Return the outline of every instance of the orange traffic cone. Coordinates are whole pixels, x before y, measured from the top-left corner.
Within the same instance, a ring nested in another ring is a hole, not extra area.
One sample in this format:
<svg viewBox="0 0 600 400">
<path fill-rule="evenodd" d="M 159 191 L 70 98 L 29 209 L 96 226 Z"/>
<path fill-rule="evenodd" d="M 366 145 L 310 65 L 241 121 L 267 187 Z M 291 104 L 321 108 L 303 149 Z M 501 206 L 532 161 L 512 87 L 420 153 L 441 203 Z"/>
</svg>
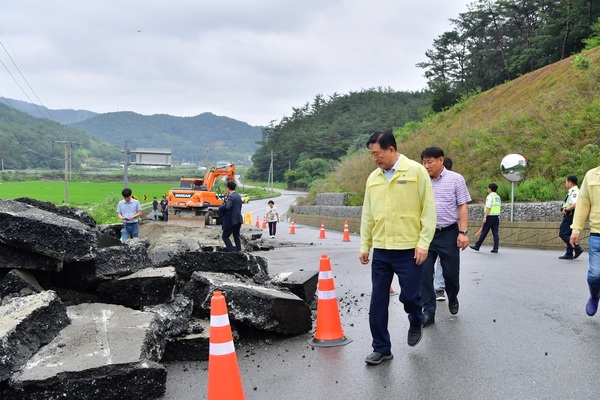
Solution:
<svg viewBox="0 0 600 400">
<path fill-rule="evenodd" d="M 343 240 L 344 242 L 348 242 L 350 241 L 349 228 L 348 223 L 349 222 L 345 221 L 343 235 Z"/>
<path fill-rule="evenodd" d="M 326 239 L 325 233 L 325 229 L 323 221 L 321 225 L 319 239 Z"/>
<path fill-rule="evenodd" d="M 390 296 L 394 296 L 399 294 L 398 293 L 394 291 L 392 286 L 390 286 Z"/>
<path fill-rule="evenodd" d="M 210 311 L 211 309 L 210 322 L 209 353 L 208 370 L 208 400 L 214 400 L 233 399 L 245 400 L 240 374 L 231 331 L 225 299 L 220 291 L 215 291 L 211 300 Z"/>
<path fill-rule="evenodd" d="M 323 254 L 320 260 L 318 288 L 317 316 L 316 318 L 316 331 L 313 339 L 308 341 L 309 344 L 316 347 L 332 347 L 345 345 L 353 341 L 345 337 L 342 330 L 337 299 L 335 293 L 334 280 L 329 257 Z"/>
<path fill-rule="evenodd" d="M 255 226 L 257 227 L 260 227 L 259 218 L 257 215 L 256 220 Z"/>
<path fill-rule="evenodd" d="M 263 217 L 263 221 L 262 226 L 263 229 L 267 228 L 267 224 L 266 217 Z"/>
<path fill-rule="evenodd" d="M 293 219 L 292 219 L 290 228 L 290 232 L 288 233 L 293 234 L 297 233 L 295 231 L 295 224 Z"/>
</svg>

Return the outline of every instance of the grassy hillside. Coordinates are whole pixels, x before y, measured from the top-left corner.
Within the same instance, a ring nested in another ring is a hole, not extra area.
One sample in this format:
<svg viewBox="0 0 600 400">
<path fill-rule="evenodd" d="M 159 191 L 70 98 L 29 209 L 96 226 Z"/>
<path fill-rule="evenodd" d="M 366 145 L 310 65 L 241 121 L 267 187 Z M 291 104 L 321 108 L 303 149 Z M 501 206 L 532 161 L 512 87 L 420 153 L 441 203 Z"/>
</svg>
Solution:
<svg viewBox="0 0 600 400">
<path fill-rule="evenodd" d="M 418 123 L 410 123 L 395 132 L 398 138 L 400 152 L 419 161 L 421 151 L 427 146 L 440 146 L 454 162 L 454 169 L 465 176 L 473 199 L 482 200 L 488 183 L 494 181 L 500 185 L 505 199 L 510 193 L 510 185 L 500 174 L 500 163 L 504 156 L 511 153 L 520 153 L 529 160 L 530 171 L 526 179 L 516 187 L 516 200 L 557 199 L 564 195 L 564 180 L 567 175 L 574 174 L 581 180 L 585 171 L 600 164 L 600 47 L 581 54 L 577 62 L 572 57 L 533 72 L 488 91 L 467 99 L 448 110 L 429 117 Z M 365 177 L 376 166 L 371 162 L 365 162 L 366 151 L 347 157 L 336 171 L 313 191 L 350 191 L 357 203 L 362 200 Z M 587 62 L 588 68 L 576 67 Z M 346 182 L 356 182 L 351 188 Z"/>
</svg>

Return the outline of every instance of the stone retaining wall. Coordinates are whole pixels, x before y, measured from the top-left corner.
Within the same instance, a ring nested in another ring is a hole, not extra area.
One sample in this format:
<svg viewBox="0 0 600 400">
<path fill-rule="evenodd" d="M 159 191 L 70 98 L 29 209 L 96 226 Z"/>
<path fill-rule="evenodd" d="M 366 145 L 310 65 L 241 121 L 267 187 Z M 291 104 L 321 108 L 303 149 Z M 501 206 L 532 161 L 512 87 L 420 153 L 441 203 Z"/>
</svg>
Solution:
<svg viewBox="0 0 600 400">
<path fill-rule="evenodd" d="M 538 203 L 515 203 L 512 207 L 512 223 L 511 220 L 511 204 L 503 204 L 501 210 L 499 234 L 500 238 L 500 247 L 528 247 L 561 250 L 566 246 L 558 236 L 558 231 L 562 215 L 560 211 L 561 201 Z M 362 207 L 339 205 L 347 202 L 347 193 L 325 193 L 317 195 L 318 206 L 294 206 L 290 209 L 289 218 L 294 219 L 296 223 L 317 227 L 323 223 L 327 229 L 343 231 L 344 223 L 348 222 L 350 232 L 356 233 L 360 232 L 360 222 Z M 472 244 L 477 240 L 474 234 L 482 224 L 484 204 L 470 204 L 469 209 L 469 238 Z M 587 224 L 580 242 L 586 248 L 589 235 Z M 492 244 L 493 240 L 490 233 L 484 242 L 484 246 Z"/>
</svg>

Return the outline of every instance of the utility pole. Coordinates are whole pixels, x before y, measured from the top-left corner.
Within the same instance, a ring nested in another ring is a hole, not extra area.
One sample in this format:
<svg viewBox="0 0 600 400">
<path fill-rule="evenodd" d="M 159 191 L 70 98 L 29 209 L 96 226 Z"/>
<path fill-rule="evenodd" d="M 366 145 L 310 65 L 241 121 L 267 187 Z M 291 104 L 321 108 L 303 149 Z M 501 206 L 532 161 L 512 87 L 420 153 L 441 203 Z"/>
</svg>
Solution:
<svg viewBox="0 0 600 400">
<path fill-rule="evenodd" d="M 70 141 L 65 140 L 63 141 L 52 141 L 55 143 L 64 144 L 64 150 L 65 154 L 64 159 L 64 203 L 68 205 L 68 191 L 69 169 L 69 146 L 72 146 L 74 144 L 79 144 L 81 143 Z"/>
<path fill-rule="evenodd" d="M 128 186 L 128 171 L 129 159 L 130 151 L 128 147 L 128 142 L 129 141 L 125 140 L 124 151 L 123 149 L 124 157 L 124 164 L 123 169 L 124 167 L 123 184 L 124 184 L 123 188 L 127 188 Z"/>
<path fill-rule="evenodd" d="M 268 189 L 270 186 L 270 191 L 273 192 L 274 190 L 273 180 L 274 176 L 273 166 L 273 159 L 275 154 L 273 154 L 273 150 L 271 148 L 271 153 L 270 157 L 271 157 L 269 172 L 268 181 Z"/>
</svg>

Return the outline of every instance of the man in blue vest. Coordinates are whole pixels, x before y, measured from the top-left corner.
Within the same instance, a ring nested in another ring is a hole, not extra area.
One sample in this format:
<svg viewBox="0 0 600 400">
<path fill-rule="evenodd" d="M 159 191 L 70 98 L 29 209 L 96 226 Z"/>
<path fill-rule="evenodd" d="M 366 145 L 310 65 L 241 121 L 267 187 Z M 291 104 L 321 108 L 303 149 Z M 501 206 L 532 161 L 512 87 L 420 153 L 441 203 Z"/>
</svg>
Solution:
<svg viewBox="0 0 600 400">
<path fill-rule="evenodd" d="M 490 183 L 488 186 L 488 196 L 486 197 L 486 201 L 483 220 L 483 225 L 480 236 L 476 243 L 474 245 L 468 246 L 472 249 L 478 251 L 490 230 L 492 231 L 494 243 L 491 253 L 498 253 L 499 243 L 498 226 L 499 228 L 499 217 L 501 213 L 501 201 L 500 196 L 496 193 L 498 186 L 494 183 Z"/>
</svg>

